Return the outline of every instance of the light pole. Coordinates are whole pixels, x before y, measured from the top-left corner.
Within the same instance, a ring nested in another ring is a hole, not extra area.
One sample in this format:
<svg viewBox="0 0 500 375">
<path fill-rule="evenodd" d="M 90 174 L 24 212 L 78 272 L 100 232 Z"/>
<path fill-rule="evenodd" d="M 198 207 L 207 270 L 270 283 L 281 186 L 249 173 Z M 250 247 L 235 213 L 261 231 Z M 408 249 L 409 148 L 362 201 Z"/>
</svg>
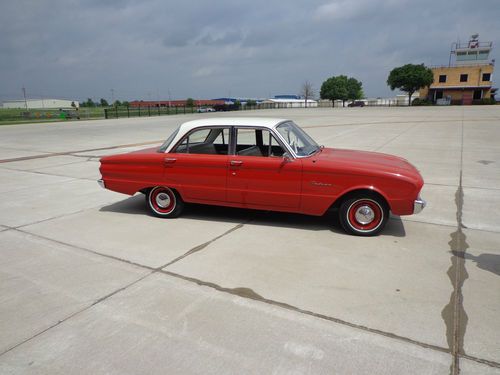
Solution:
<svg viewBox="0 0 500 375">
<path fill-rule="evenodd" d="M 22 88 L 25 104 L 26 111 L 27 110 L 28 110 L 27 100 L 26 95 L 26 90 L 24 86 Z"/>
</svg>

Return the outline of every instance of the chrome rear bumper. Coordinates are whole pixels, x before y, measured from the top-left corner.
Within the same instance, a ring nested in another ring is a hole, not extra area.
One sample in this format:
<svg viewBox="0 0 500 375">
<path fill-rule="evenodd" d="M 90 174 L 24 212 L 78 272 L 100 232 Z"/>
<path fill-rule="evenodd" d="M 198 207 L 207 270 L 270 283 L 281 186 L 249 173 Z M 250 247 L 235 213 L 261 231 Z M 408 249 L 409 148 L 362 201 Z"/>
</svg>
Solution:
<svg viewBox="0 0 500 375">
<path fill-rule="evenodd" d="M 105 184 L 103 179 L 99 179 L 98 181 L 97 179 L 97 183 L 98 183 L 100 187 L 105 188 Z"/>
<path fill-rule="evenodd" d="M 425 207 L 427 202 L 419 197 L 414 202 L 414 209 L 413 213 L 416 214 L 420 213 Z"/>
</svg>

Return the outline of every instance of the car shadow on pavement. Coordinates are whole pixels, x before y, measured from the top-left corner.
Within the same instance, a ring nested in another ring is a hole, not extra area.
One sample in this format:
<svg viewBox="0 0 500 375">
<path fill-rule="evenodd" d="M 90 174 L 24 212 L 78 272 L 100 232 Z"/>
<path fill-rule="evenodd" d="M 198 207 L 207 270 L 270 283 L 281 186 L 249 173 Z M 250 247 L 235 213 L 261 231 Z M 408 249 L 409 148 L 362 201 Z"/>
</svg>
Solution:
<svg viewBox="0 0 500 375">
<path fill-rule="evenodd" d="M 297 229 L 316 231 L 323 231 L 328 230 L 335 233 L 345 234 L 339 222 L 336 211 L 329 212 L 323 216 L 313 216 L 289 213 L 235 208 L 219 206 L 215 206 L 196 204 L 186 204 L 183 212 L 179 218 L 186 220 L 192 220 L 215 221 L 239 224 L 242 223 L 250 223 L 253 225 L 261 225 Z M 99 211 L 139 215 L 152 215 L 149 210 L 142 194 L 138 194 L 124 200 L 102 207 Z M 404 237 L 406 235 L 403 223 L 398 216 L 391 216 L 391 217 L 381 235 L 386 236 Z"/>
</svg>

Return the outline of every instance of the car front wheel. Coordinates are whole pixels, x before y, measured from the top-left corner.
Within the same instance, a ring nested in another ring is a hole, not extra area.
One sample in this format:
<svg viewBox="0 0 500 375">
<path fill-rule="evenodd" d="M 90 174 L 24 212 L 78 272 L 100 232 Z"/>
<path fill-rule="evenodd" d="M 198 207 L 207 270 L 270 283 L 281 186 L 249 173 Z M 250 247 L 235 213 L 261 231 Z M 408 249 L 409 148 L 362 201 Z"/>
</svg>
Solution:
<svg viewBox="0 0 500 375">
<path fill-rule="evenodd" d="M 168 187 L 158 186 L 150 190 L 146 195 L 146 200 L 150 209 L 155 216 L 169 218 L 173 218 L 179 216 L 183 209 L 184 203 L 178 193 Z"/>
<path fill-rule="evenodd" d="M 347 233 L 362 236 L 373 236 L 379 234 L 385 226 L 389 215 L 389 211 L 385 202 L 380 198 L 373 196 L 359 195 L 346 200 L 341 204 L 339 212 L 341 225 Z"/>
</svg>

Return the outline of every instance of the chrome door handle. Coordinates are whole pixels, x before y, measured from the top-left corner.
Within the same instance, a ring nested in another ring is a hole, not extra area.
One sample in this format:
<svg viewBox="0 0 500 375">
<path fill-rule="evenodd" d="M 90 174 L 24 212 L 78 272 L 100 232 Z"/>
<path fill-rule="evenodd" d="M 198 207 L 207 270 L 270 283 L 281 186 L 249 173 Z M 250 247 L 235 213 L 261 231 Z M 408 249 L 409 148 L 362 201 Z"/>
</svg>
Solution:
<svg viewBox="0 0 500 375">
<path fill-rule="evenodd" d="M 241 166 L 243 163 L 243 161 L 235 160 L 231 160 L 230 163 L 231 166 Z"/>
<path fill-rule="evenodd" d="M 177 159 L 175 158 L 165 158 L 164 160 L 165 164 L 171 164 L 175 163 Z"/>
</svg>

